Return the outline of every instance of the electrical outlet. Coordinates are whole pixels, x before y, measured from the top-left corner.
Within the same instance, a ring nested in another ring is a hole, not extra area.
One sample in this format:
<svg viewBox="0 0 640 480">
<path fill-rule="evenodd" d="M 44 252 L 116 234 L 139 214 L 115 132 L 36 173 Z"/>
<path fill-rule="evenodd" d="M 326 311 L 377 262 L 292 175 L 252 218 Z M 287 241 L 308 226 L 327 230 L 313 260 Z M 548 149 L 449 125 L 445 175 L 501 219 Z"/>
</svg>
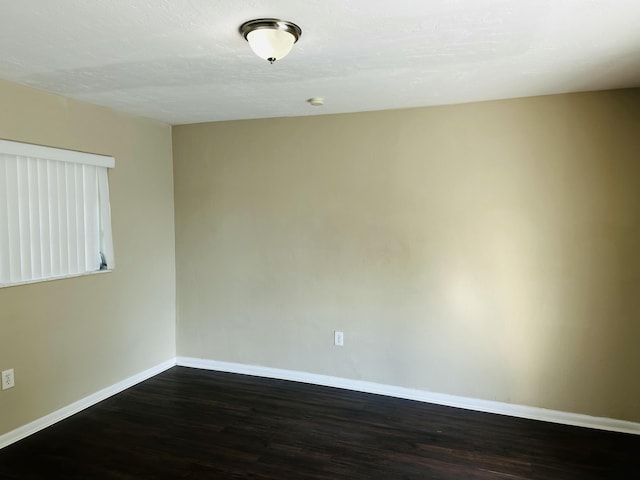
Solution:
<svg viewBox="0 0 640 480">
<path fill-rule="evenodd" d="M 2 378 L 2 390 L 5 390 L 14 387 L 15 384 L 14 369 L 9 369 L 1 372 Z"/>
<path fill-rule="evenodd" d="M 337 346 L 343 346 L 344 344 L 344 333 L 340 331 L 334 331 L 334 344 Z"/>
</svg>

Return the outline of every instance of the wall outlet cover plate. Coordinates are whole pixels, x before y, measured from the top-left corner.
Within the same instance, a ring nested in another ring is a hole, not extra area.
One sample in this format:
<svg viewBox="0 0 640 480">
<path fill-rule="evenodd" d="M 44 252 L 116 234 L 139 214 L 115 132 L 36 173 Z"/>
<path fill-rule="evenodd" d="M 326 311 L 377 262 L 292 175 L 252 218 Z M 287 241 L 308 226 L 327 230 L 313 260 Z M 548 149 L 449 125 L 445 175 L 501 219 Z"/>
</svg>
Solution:
<svg viewBox="0 0 640 480">
<path fill-rule="evenodd" d="M 15 382 L 14 369 L 9 369 L 1 372 L 2 386 L 2 390 L 5 390 L 11 388 L 15 386 Z"/>
</svg>

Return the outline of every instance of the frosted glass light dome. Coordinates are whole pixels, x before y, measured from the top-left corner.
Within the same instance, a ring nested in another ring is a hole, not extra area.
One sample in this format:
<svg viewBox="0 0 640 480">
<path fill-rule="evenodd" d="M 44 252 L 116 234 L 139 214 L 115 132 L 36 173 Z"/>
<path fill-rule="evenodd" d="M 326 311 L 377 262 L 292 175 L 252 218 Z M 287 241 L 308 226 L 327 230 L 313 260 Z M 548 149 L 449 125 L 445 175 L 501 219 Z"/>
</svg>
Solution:
<svg viewBox="0 0 640 480">
<path fill-rule="evenodd" d="M 260 19 L 250 21 L 245 23 L 240 27 L 240 31 L 256 55 L 272 63 L 286 56 L 290 51 L 301 35 L 301 29 L 296 25 L 292 23 L 275 19 Z"/>
</svg>

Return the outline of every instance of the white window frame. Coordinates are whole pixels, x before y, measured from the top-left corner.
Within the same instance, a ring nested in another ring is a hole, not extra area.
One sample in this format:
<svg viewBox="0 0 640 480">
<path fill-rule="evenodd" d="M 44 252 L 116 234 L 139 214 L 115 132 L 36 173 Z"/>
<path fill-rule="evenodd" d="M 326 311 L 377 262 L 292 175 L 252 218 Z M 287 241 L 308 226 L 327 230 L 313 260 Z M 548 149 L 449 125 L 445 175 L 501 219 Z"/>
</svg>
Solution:
<svg viewBox="0 0 640 480">
<path fill-rule="evenodd" d="M 5 140 L 0 140 L 0 238 L 0 288 L 24 284 L 110 271 L 115 267 L 111 227 L 111 218 L 107 169 L 116 167 L 114 157 Z"/>
</svg>

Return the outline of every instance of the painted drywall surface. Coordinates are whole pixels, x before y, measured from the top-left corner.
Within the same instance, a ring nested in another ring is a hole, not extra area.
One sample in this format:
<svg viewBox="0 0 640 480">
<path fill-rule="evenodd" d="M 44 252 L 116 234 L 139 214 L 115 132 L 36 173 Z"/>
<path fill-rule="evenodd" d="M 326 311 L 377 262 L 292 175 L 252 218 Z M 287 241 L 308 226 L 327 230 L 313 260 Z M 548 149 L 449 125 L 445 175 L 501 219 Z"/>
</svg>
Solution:
<svg viewBox="0 0 640 480">
<path fill-rule="evenodd" d="M 175 356 L 175 265 L 171 135 L 169 125 L 119 114 L 110 110 L 74 101 L 5 82 L 0 82 L 0 138 L 110 155 L 116 158 L 116 167 L 109 172 L 113 235 L 116 263 L 115 271 L 108 273 L 0 289 L 0 369 L 15 368 L 16 387 L 0 393 L 0 435 Z"/>
<path fill-rule="evenodd" d="M 640 422 L 640 254 L 640 90 L 622 90 L 389 112 L 187 125 L 173 128 L 178 304 L 178 355 L 313 372 L 452 394 Z M 345 331 L 345 347 L 333 347 L 333 329 Z"/>
</svg>

